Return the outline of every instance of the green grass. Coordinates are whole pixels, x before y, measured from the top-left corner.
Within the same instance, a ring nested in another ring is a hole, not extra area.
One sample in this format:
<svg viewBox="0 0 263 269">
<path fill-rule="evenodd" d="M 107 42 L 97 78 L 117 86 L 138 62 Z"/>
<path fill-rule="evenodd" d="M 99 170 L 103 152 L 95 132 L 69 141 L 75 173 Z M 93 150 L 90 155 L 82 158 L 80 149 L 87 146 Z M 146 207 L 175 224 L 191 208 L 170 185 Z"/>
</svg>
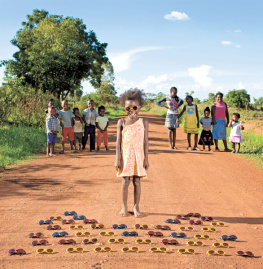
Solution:
<svg viewBox="0 0 263 269">
<path fill-rule="evenodd" d="M 19 162 L 20 161 L 34 158 L 34 154 L 44 148 L 44 145 L 46 145 L 46 134 L 44 129 L 38 129 L 38 128 L 22 126 L 19 127 L 4 125 L 0 127 L 0 169 L 3 170 L 7 165 Z"/>
<path fill-rule="evenodd" d="M 115 119 L 117 117 L 123 116 L 126 115 L 124 108 L 119 106 L 115 106 L 117 107 L 106 107 L 106 115 L 109 119 L 109 121 L 111 121 Z"/>
</svg>

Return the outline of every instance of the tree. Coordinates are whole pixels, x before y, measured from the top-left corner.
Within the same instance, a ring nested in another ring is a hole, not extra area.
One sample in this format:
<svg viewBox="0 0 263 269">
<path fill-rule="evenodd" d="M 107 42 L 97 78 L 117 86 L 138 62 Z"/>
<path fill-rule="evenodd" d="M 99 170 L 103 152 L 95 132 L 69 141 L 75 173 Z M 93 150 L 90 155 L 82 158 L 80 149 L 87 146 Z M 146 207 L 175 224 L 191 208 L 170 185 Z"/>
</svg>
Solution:
<svg viewBox="0 0 263 269">
<path fill-rule="evenodd" d="M 209 93 L 208 96 L 208 101 L 213 102 L 215 102 L 216 98 L 216 95 L 213 93 Z"/>
<path fill-rule="evenodd" d="M 254 98 L 253 97 L 254 101 L 254 106 L 256 109 L 263 110 L 263 97 L 259 97 L 258 99 Z"/>
<path fill-rule="evenodd" d="M 248 105 L 250 101 L 250 96 L 251 95 L 247 94 L 247 91 L 243 89 L 241 90 L 233 90 L 228 92 L 225 97 L 229 103 L 236 107 L 241 108 L 245 108 L 245 106 L 247 110 L 248 106 Z"/>
<path fill-rule="evenodd" d="M 194 91 L 189 92 L 191 93 L 187 92 L 186 91 L 185 96 L 190 96 L 188 95 L 192 96 L 194 93 Z"/>
<path fill-rule="evenodd" d="M 39 90 L 45 93 L 48 92 L 62 99 L 73 93 L 76 90 L 81 91 L 81 81 L 84 79 L 88 80 L 95 88 L 99 88 L 101 84 L 101 79 L 104 72 L 103 64 L 109 63 L 106 53 L 107 44 L 98 42 L 94 31 L 86 32 L 86 28 L 81 19 L 69 17 L 63 18 L 63 16 L 53 15 L 48 15 L 48 12 L 43 10 L 34 10 L 32 15 L 27 15 L 28 22 L 22 22 L 23 28 L 18 31 L 11 43 L 19 49 L 13 56 L 14 60 L 2 61 L 2 65 L 6 66 L 5 74 L 7 82 L 14 76 L 22 79 L 23 83 L 31 85 L 34 89 Z"/>
</svg>

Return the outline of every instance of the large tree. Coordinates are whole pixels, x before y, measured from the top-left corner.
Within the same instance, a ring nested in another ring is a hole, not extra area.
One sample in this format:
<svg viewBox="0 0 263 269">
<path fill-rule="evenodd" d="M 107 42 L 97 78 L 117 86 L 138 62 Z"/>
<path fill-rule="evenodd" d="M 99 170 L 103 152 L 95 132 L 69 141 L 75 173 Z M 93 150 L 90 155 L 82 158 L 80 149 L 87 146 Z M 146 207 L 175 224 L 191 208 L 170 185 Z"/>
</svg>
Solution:
<svg viewBox="0 0 263 269">
<path fill-rule="evenodd" d="M 23 83 L 30 85 L 37 90 L 42 90 L 44 93 L 49 92 L 59 98 L 65 98 L 69 93 L 73 94 L 74 90 L 81 90 L 81 80 L 89 80 L 92 85 L 96 88 L 101 87 L 101 80 L 104 70 L 103 65 L 109 62 L 106 56 L 106 50 L 107 44 L 98 41 L 93 31 L 86 32 L 86 28 L 81 19 L 69 17 L 63 18 L 63 16 L 51 15 L 46 11 L 42 10 L 34 10 L 32 15 L 27 15 L 27 22 L 22 22 L 23 28 L 18 31 L 11 43 L 17 47 L 18 51 L 13 55 L 14 59 L 2 62 L 6 67 L 5 71 L 7 84 L 10 78 L 16 77 L 20 78 Z"/>
<path fill-rule="evenodd" d="M 225 98 L 227 101 L 229 103 L 238 108 L 245 108 L 247 109 L 250 102 L 250 96 L 245 89 L 241 89 L 243 90 L 234 90 L 230 91 L 226 94 Z"/>
</svg>

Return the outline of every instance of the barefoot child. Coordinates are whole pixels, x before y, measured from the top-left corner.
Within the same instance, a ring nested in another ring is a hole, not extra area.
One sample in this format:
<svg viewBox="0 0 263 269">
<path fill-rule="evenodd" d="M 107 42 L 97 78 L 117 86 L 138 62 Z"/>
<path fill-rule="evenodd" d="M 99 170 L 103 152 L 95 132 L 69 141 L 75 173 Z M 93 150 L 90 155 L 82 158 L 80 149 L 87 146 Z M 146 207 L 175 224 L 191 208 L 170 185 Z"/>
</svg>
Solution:
<svg viewBox="0 0 263 269">
<path fill-rule="evenodd" d="M 178 116 L 178 108 L 183 104 L 183 100 L 177 96 L 177 88 L 173 86 L 170 90 L 170 96 L 165 97 L 156 102 L 156 105 L 167 108 L 168 109 L 165 121 L 165 127 L 168 128 L 168 132 L 169 146 L 170 149 L 178 149 L 175 147 L 176 135 L 176 130 L 179 126 L 176 120 Z M 160 104 L 163 102 L 167 102 L 166 103 L 165 105 Z"/>
<path fill-rule="evenodd" d="M 126 216 L 128 211 L 127 207 L 128 189 L 130 182 L 130 178 L 132 178 L 134 187 L 134 204 L 133 208 L 135 217 L 139 217 L 143 215 L 139 210 L 139 204 L 141 192 L 140 178 L 147 178 L 146 171 L 149 167 L 148 158 L 148 120 L 138 117 L 140 109 L 144 102 L 143 96 L 143 92 L 137 89 L 130 89 L 122 94 L 120 98 L 122 106 L 124 105 L 127 117 L 120 119 L 117 124 L 116 160 L 115 166 L 117 171 L 117 176 L 123 178 L 122 183 L 122 209 L 119 214 L 121 216 Z"/>
<path fill-rule="evenodd" d="M 187 133 L 188 145 L 188 150 L 201 150 L 197 147 L 199 128 L 199 120 L 198 109 L 196 104 L 193 104 L 193 97 L 189 95 L 186 98 L 187 105 L 185 105 L 182 111 L 179 116 L 178 115 L 177 121 L 179 121 L 179 119 L 185 111 L 186 113 L 184 128 L 184 132 Z M 191 134 L 194 134 L 195 136 L 195 143 L 193 149 L 191 146 Z"/>
<path fill-rule="evenodd" d="M 55 156 L 54 153 L 54 145 L 57 141 L 57 134 L 59 131 L 59 124 L 57 119 L 55 116 L 55 108 L 53 107 L 49 107 L 48 110 L 48 116 L 46 119 L 47 140 L 47 155 L 48 157 Z"/>
<path fill-rule="evenodd" d="M 103 136 L 104 145 L 106 150 L 110 150 L 108 148 L 108 134 L 107 129 L 109 124 L 109 120 L 108 119 L 105 115 L 105 108 L 104 106 L 100 106 L 98 109 L 99 116 L 97 116 L 96 121 L 96 127 L 98 130 L 97 146 L 97 150 L 98 152 L 100 150 L 101 140 Z"/>
<path fill-rule="evenodd" d="M 64 152 L 64 145 L 67 139 L 67 136 L 70 143 L 71 149 L 72 152 L 73 150 L 74 133 L 73 128 L 73 114 L 71 110 L 68 110 L 68 101 L 63 99 L 62 104 L 63 109 L 59 111 L 59 115 L 58 117 L 60 121 L 60 124 L 62 128 L 62 150 L 58 153 L 63 154 Z"/>
<path fill-rule="evenodd" d="M 213 138 L 211 130 L 212 122 L 212 118 L 208 116 L 210 116 L 210 111 L 209 107 L 206 107 L 204 111 L 204 117 L 201 118 L 200 123 L 201 123 L 203 128 L 199 141 L 198 145 L 203 145 L 203 150 L 205 150 L 205 145 L 207 145 L 209 151 L 212 151 L 210 147 L 212 144 L 213 146 Z"/>
<path fill-rule="evenodd" d="M 77 144 L 79 145 L 78 150 L 81 151 L 82 149 L 82 141 L 83 135 L 82 126 L 83 120 L 81 116 L 80 115 L 78 107 L 73 109 L 73 115 L 74 113 L 75 117 L 73 117 L 73 122 L 74 138 L 74 142 L 75 152 L 77 149 Z"/>
<path fill-rule="evenodd" d="M 232 144 L 232 149 L 233 149 L 232 153 L 239 153 L 240 147 L 240 143 L 242 142 L 241 135 L 241 130 L 244 130 L 244 128 L 241 121 L 239 121 L 240 117 L 240 114 L 238 113 L 233 113 L 232 118 L 229 123 L 228 127 L 232 127 L 230 135 L 230 139 L 229 140 Z M 235 145 L 237 145 L 237 150 L 235 149 Z"/>
</svg>

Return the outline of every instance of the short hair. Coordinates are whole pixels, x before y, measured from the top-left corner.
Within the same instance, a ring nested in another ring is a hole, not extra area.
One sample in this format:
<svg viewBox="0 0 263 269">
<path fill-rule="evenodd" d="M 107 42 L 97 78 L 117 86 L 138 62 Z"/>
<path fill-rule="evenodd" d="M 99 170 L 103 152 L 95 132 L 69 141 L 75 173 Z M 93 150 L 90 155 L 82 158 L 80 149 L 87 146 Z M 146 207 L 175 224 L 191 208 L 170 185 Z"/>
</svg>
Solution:
<svg viewBox="0 0 263 269">
<path fill-rule="evenodd" d="M 138 101 L 140 106 L 143 106 L 145 99 L 146 95 L 145 95 L 144 91 L 137 88 L 132 89 L 131 87 L 131 89 L 126 91 L 122 94 L 120 95 L 119 100 L 121 105 L 123 106 L 125 105 L 125 101 L 132 100 L 136 100 Z"/>
<path fill-rule="evenodd" d="M 105 111 L 105 107 L 103 105 L 98 108 L 98 112 L 100 112 L 101 109 L 104 109 Z"/>
<path fill-rule="evenodd" d="M 208 107 L 207 106 L 204 110 L 204 112 L 207 111 L 210 113 L 210 108 Z"/>
<path fill-rule="evenodd" d="M 89 100 L 86 102 L 90 102 L 89 101 L 94 103 L 95 102 L 91 99 L 87 99 Z"/>
<path fill-rule="evenodd" d="M 191 95 L 187 95 L 185 99 L 190 98 L 192 99 L 193 102 L 193 97 Z"/>
<path fill-rule="evenodd" d="M 219 92 L 217 92 L 216 94 L 216 98 L 218 95 L 221 95 L 223 99 L 223 93 Z"/>
<path fill-rule="evenodd" d="M 52 100 L 54 103 L 54 99 L 50 98 L 47 100 L 47 104 L 49 104 Z"/>
<path fill-rule="evenodd" d="M 171 87 L 170 89 L 170 93 L 174 90 L 178 91 L 176 87 Z"/>
<path fill-rule="evenodd" d="M 240 118 L 240 114 L 238 113 L 233 113 L 233 115 L 237 116 L 238 120 Z"/>
<path fill-rule="evenodd" d="M 78 109 L 80 108 L 77 107 L 73 108 L 73 112 L 74 114 L 76 110 L 80 110 Z"/>
</svg>

